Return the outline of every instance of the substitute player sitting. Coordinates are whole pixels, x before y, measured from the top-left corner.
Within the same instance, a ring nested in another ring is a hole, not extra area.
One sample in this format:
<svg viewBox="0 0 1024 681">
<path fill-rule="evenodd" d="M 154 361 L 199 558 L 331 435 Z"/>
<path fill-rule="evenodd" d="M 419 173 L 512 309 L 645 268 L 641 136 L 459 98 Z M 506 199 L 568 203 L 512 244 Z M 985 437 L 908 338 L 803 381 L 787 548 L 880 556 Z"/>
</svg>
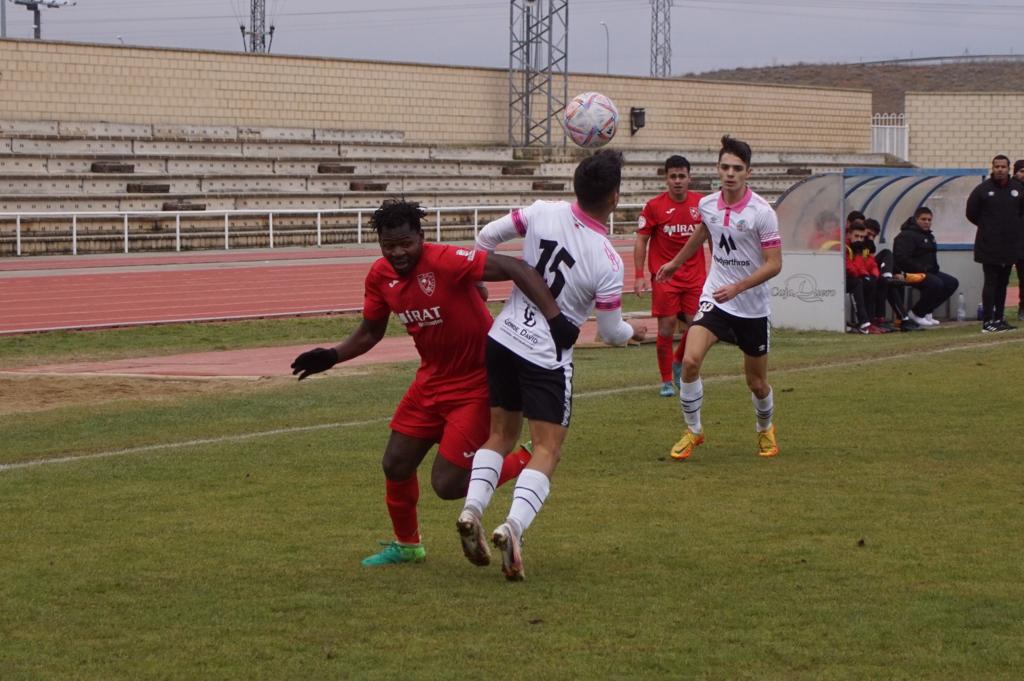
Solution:
<svg viewBox="0 0 1024 681">
<path fill-rule="evenodd" d="M 689 190 L 691 166 L 685 157 L 673 154 L 665 162 L 666 191 L 647 202 L 639 217 L 634 248 L 635 282 L 634 291 L 638 297 L 649 287 L 644 267 L 646 259 L 653 277 L 662 265 L 670 261 L 695 233 L 702 220 L 698 205 L 703 195 Z M 665 282 L 653 281 L 651 311 L 658 320 L 658 332 L 656 342 L 657 361 L 662 383 L 660 395 L 666 397 L 674 396 L 680 380 L 682 358 L 688 326 L 697 310 L 699 297 L 706 275 L 704 254 L 702 248 L 679 267 L 672 278 Z M 674 353 L 672 346 L 678 320 L 682 322 L 682 336 Z M 651 255 L 647 258 L 648 246 Z"/>
<path fill-rule="evenodd" d="M 489 564 L 489 552 L 480 520 L 502 478 L 503 458 L 518 442 L 524 415 L 529 421 L 534 456 L 518 478 L 508 516 L 492 533 L 492 542 L 502 553 L 502 569 L 508 580 L 520 580 L 524 577 L 520 539 L 541 509 L 550 491 L 550 479 L 558 464 L 571 415 L 573 366 L 571 348 L 561 349 L 551 329 L 517 285 L 491 329 L 487 343 L 487 369 L 491 409 L 489 438 L 474 456 L 472 476 L 464 508 L 456 523 L 466 558 L 476 565 Z M 647 328 L 626 323 L 621 317 L 621 297 L 624 274 L 623 261 L 607 238 L 607 219 L 618 204 L 623 159 L 620 152 L 605 150 L 583 160 L 574 171 L 576 203 L 539 201 L 486 225 L 478 235 L 477 246 L 491 253 L 500 243 L 523 236 L 523 259 L 542 273 L 561 310 L 573 324 L 581 325 L 596 307 L 600 337 L 610 344 L 623 345 L 631 338 L 643 339 Z"/>
<path fill-rule="evenodd" d="M 774 408 L 772 390 L 767 377 L 767 355 L 770 349 L 769 292 L 766 282 L 781 271 L 782 259 L 777 217 L 770 203 L 746 187 L 750 174 L 751 148 L 744 142 L 724 135 L 717 168 L 722 189 L 701 199 L 702 226 L 681 251 L 658 272 L 657 280 L 668 280 L 680 264 L 692 256 L 710 234 L 712 246 L 712 264 L 701 294 L 699 308 L 689 332 L 684 353 L 680 399 L 686 430 L 670 452 L 673 459 L 684 460 L 704 441 L 701 419 L 703 392 L 700 370 L 707 352 L 717 341 L 734 338 L 744 356 L 744 371 L 754 404 L 759 456 L 774 457 L 779 451 L 772 422 Z"/>
<path fill-rule="evenodd" d="M 384 337 L 390 313 L 394 312 L 413 338 L 421 361 L 414 380 L 395 411 L 382 463 L 386 481 L 386 503 L 396 537 L 382 551 L 363 560 L 363 565 L 370 566 L 422 561 L 426 554 L 420 538 L 417 511 L 419 492 L 417 469 L 434 443 L 440 447 L 431 472 L 431 485 L 440 498 L 448 500 L 464 497 L 468 485 L 473 453 L 487 438 L 489 413 L 484 357 L 487 334 L 493 320 L 476 288 L 478 281 L 512 280 L 535 304 L 561 347 L 572 347 L 579 329 L 564 318 L 540 275 L 518 259 L 441 244 L 425 243 L 420 220 L 425 214 L 415 202 L 387 201 L 371 217 L 383 256 L 373 263 L 365 281 L 363 321 L 344 341 L 331 348 L 317 348 L 300 354 L 291 365 L 300 380 L 367 352 Z M 530 456 L 521 449 L 499 462 L 499 483 L 517 477 Z"/>
</svg>

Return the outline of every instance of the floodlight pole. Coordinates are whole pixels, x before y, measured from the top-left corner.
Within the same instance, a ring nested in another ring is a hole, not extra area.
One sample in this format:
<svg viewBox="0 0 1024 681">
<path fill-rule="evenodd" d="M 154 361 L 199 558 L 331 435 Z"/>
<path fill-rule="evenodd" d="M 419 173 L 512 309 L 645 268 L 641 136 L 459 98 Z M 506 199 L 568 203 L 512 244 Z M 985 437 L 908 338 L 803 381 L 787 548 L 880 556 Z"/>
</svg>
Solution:
<svg viewBox="0 0 1024 681">
<path fill-rule="evenodd" d="M 27 8 L 33 11 L 34 33 L 34 39 L 41 40 L 41 12 L 38 3 L 27 5 Z"/>
<path fill-rule="evenodd" d="M 6 0 L 0 0 L 0 38 L 7 38 L 6 25 Z"/>
</svg>

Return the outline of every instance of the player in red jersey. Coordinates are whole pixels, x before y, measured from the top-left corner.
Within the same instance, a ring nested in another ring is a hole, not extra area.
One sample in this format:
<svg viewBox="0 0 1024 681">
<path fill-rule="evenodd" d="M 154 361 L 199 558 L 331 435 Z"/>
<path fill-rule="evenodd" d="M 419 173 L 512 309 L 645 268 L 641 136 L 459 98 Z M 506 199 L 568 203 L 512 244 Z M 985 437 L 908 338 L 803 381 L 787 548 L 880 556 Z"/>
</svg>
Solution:
<svg viewBox="0 0 1024 681">
<path fill-rule="evenodd" d="M 698 205 L 703 195 L 689 190 L 691 166 L 687 159 L 679 155 L 672 155 L 665 162 L 666 191 L 647 202 L 639 218 L 634 249 L 635 279 L 635 293 L 639 296 L 650 286 L 644 268 L 646 258 L 652 276 L 679 252 L 700 225 L 702 220 Z M 653 280 L 652 297 L 652 315 L 658 318 L 658 332 L 656 342 L 657 359 L 662 383 L 660 396 L 672 397 L 679 384 L 682 358 L 688 326 L 697 310 L 699 297 L 706 277 L 704 253 L 700 250 L 680 267 L 670 281 L 662 283 Z M 672 346 L 677 321 L 683 322 L 682 337 L 674 354 Z M 647 259 L 648 245 L 650 254 Z"/>
<path fill-rule="evenodd" d="M 298 356 L 291 367 L 300 380 L 367 352 L 384 337 L 390 312 L 394 312 L 412 337 L 422 362 L 414 380 L 395 411 L 382 463 L 386 479 L 386 502 L 396 538 L 380 552 L 362 560 L 366 566 L 422 561 L 425 557 L 418 526 L 417 507 L 419 492 L 417 469 L 434 443 L 440 447 L 431 472 L 432 487 L 440 498 L 450 500 L 465 497 L 472 468 L 472 455 L 489 436 L 489 403 L 485 361 L 486 338 L 493 320 L 476 287 L 480 281 L 511 280 L 531 298 L 558 334 L 558 343 L 570 348 L 579 332 L 561 313 L 542 277 L 519 259 L 441 244 L 425 243 L 420 220 L 426 214 L 413 202 L 387 201 L 374 213 L 372 221 L 383 255 L 371 267 L 365 281 L 363 320 L 357 329 L 335 347 L 313 349 Z M 531 458 L 522 447 L 504 458 L 500 483 L 516 477 Z"/>
</svg>

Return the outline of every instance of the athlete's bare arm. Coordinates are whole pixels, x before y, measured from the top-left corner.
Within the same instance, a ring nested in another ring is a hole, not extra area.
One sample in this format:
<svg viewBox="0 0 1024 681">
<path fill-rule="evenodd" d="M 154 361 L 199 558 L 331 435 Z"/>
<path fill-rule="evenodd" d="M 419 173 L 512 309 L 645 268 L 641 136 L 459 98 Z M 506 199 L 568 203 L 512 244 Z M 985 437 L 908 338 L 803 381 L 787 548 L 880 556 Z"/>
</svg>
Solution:
<svg viewBox="0 0 1024 681">
<path fill-rule="evenodd" d="M 649 289 L 645 269 L 645 264 L 648 244 L 650 239 L 650 235 L 637 233 L 634 245 L 633 254 L 634 259 L 635 279 L 634 291 L 637 296 L 642 295 L 643 291 Z"/>
<path fill-rule="evenodd" d="M 330 348 L 317 348 L 300 354 L 291 365 L 293 375 L 298 375 L 300 381 L 310 375 L 326 371 L 338 363 L 346 361 L 363 354 L 379 343 L 386 333 L 388 317 L 376 320 L 363 318 L 359 326 L 342 342 Z"/>
<path fill-rule="evenodd" d="M 739 293 L 756 286 L 774 277 L 781 271 L 782 263 L 781 247 L 772 248 L 762 249 L 764 260 L 763 264 L 749 276 L 739 282 L 718 288 L 712 294 L 715 301 L 719 303 L 723 303 L 736 297 Z"/>
<path fill-rule="evenodd" d="M 670 280 L 678 268 L 698 251 L 698 250 L 708 238 L 708 231 L 704 223 L 701 223 L 681 250 L 667 263 L 662 266 L 656 275 L 656 281 L 663 282 Z"/>
</svg>

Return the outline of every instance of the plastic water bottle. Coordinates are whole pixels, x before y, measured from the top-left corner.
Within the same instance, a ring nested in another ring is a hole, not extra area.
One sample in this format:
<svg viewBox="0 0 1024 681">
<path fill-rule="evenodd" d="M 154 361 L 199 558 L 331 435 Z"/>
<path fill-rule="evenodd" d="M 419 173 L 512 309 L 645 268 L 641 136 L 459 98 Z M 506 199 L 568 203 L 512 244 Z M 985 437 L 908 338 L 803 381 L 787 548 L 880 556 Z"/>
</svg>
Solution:
<svg viewBox="0 0 1024 681">
<path fill-rule="evenodd" d="M 956 317 L 957 321 L 965 321 L 966 319 L 965 297 L 962 291 L 958 296 L 958 305 L 956 313 Z"/>
<path fill-rule="evenodd" d="M 977 307 L 977 320 L 982 322 L 983 318 L 983 304 L 979 303 Z"/>
</svg>

